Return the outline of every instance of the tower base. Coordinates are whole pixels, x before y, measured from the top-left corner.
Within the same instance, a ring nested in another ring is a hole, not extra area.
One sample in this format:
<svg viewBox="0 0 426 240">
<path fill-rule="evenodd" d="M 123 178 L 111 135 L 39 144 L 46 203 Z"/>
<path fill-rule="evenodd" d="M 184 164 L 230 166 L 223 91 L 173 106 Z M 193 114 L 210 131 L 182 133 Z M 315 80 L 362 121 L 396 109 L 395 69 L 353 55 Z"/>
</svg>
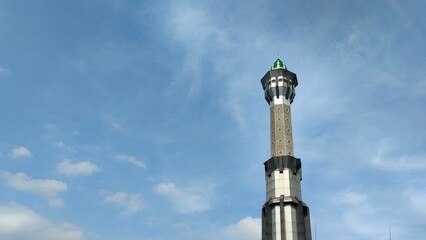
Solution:
<svg viewBox="0 0 426 240">
<path fill-rule="evenodd" d="M 262 240 L 312 240 L 310 224 L 310 215 L 308 206 L 302 201 L 294 197 L 286 197 L 282 195 L 278 198 L 271 199 L 262 206 Z M 272 224 L 279 219 L 279 230 Z M 285 218 L 293 220 L 290 223 L 286 223 Z M 286 217 L 286 213 L 291 216 Z"/>
<path fill-rule="evenodd" d="M 302 168 L 301 159 L 289 155 L 284 156 L 275 156 L 264 162 L 265 170 L 265 176 L 267 183 L 267 200 L 262 209 L 262 240 L 311 240 L 310 216 L 308 207 L 301 199 L 300 181 L 302 178 Z"/>
</svg>

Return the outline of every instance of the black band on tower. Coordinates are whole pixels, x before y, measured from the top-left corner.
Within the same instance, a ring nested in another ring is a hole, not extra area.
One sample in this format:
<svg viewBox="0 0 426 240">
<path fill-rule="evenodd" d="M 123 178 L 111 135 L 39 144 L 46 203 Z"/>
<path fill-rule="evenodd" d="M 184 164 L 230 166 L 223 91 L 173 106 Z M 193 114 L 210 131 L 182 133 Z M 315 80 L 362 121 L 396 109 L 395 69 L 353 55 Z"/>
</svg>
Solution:
<svg viewBox="0 0 426 240">
<path fill-rule="evenodd" d="M 293 174 L 297 174 L 298 171 L 301 170 L 301 160 L 298 158 L 293 157 L 289 155 L 285 156 L 280 156 L 272 157 L 264 163 L 265 169 L 265 174 L 269 176 L 273 173 L 272 172 L 278 169 L 281 173 L 284 169 L 288 169 L 292 170 Z"/>
</svg>

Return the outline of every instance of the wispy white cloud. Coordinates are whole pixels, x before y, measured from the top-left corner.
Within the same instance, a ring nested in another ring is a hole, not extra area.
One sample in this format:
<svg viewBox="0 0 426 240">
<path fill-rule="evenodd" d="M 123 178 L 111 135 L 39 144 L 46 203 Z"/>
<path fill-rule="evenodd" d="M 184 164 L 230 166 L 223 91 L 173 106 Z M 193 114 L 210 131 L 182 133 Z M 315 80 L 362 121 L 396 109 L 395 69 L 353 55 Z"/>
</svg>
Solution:
<svg viewBox="0 0 426 240">
<path fill-rule="evenodd" d="M 193 236 L 193 232 L 189 224 L 185 223 L 180 223 L 173 225 L 173 228 L 177 229 L 179 231 L 179 235 L 184 238 L 191 238 Z"/>
<path fill-rule="evenodd" d="M 123 209 L 122 214 L 124 216 L 135 213 L 140 211 L 142 207 L 142 202 L 141 198 L 139 194 L 133 193 L 118 192 L 112 193 L 106 192 L 106 196 L 104 198 L 103 202 L 113 204 L 122 209 Z"/>
<path fill-rule="evenodd" d="M 68 223 L 55 223 L 39 215 L 30 209 L 16 203 L 0 204 L 0 239 L 21 240 L 31 239 L 32 240 L 55 240 L 59 239 L 64 240 L 84 240 L 85 236 L 84 232 L 76 226 Z"/>
<path fill-rule="evenodd" d="M 65 160 L 60 163 L 59 163 L 57 167 L 57 171 L 61 174 L 68 175 L 90 175 L 100 170 L 96 165 L 88 161 L 73 163 L 69 160 Z"/>
<path fill-rule="evenodd" d="M 59 131 L 59 129 L 57 125 L 52 123 L 46 123 L 44 126 L 44 128 L 50 132 L 52 134 L 57 134 Z"/>
<path fill-rule="evenodd" d="M 381 140 L 375 156 L 373 156 L 372 161 L 373 166 L 381 170 L 393 171 L 410 170 L 417 170 L 426 169 L 426 154 L 420 154 L 422 153 L 415 154 L 411 154 L 395 155 L 395 150 L 400 148 L 401 146 L 394 143 L 393 139 L 385 138 Z"/>
<path fill-rule="evenodd" d="M 203 63 L 207 57 L 207 53 L 213 48 L 218 47 L 218 43 L 224 43 L 228 41 L 224 31 L 210 15 L 211 13 L 202 8 L 197 7 L 194 5 L 182 3 L 177 4 L 172 1 L 168 8 L 169 13 L 165 25 L 165 34 L 171 37 L 171 40 L 179 44 L 179 47 L 183 49 L 185 54 L 181 62 L 182 66 L 177 73 L 177 77 L 167 90 L 169 94 L 179 89 L 181 94 L 181 88 L 176 88 L 184 84 L 187 95 L 187 100 L 192 97 L 196 97 L 199 93 L 203 84 Z"/>
<path fill-rule="evenodd" d="M 413 211 L 418 213 L 423 214 L 424 218 L 426 218 L 426 211 L 425 204 L 426 196 L 426 192 L 423 188 L 423 190 L 415 189 L 409 189 L 405 192 L 404 196 L 408 197 L 410 203 L 410 207 L 411 207 Z"/>
<path fill-rule="evenodd" d="M 102 119 L 107 126 L 108 126 L 108 130 L 115 132 L 126 132 L 125 125 L 125 119 L 120 118 L 112 116 L 108 114 L 103 114 L 102 117 Z"/>
<path fill-rule="evenodd" d="M 63 205 L 63 201 L 56 196 L 61 192 L 65 192 L 68 188 L 66 183 L 57 180 L 51 179 L 33 179 L 28 176 L 24 173 L 18 173 L 14 174 L 6 172 L 1 172 L 0 175 L 4 181 L 7 186 L 20 191 L 29 192 L 39 194 L 44 196 L 48 198 L 51 205 L 57 207 Z"/>
<path fill-rule="evenodd" d="M 416 82 L 414 87 L 410 88 L 410 89 L 413 93 L 414 94 L 418 96 L 425 96 L 426 94 L 426 72 L 424 72 L 418 76 L 418 79 L 420 79 L 420 81 Z"/>
<path fill-rule="evenodd" d="M 71 143 L 72 143 L 72 140 L 70 139 L 79 135 L 79 132 L 74 130 L 65 130 L 61 129 L 58 125 L 52 123 L 48 123 L 44 125 L 45 133 L 43 136 L 44 139 L 54 147 L 58 149 L 62 149 L 64 150 L 71 151 L 75 150 Z"/>
<path fill-rule="evenodd" d="M 6 172 L 2 172 L 2 176 L 8 186 L 15 189 L 23 191 L 27 191 L 31 192 L 38 193 L 48 196 L 56 196 L 60 192 L 67 191 L 67 185 L 61 181 L 49 179 L 32 179 L 24 173 L 19 173 L 13 174 Z"/>
<path fill-rule="evenodd" d="M 0 65 L 0 75 L 5 74 L 11 73 L 10 72 L 10 70 Z"/>
<path fill-rule="evenodd" d="M 222 35 L 224 29 L 220 29 L 217 25 L 217 21 L 211 17 L 211 13 L 202 8 L 197 8 L 196 6 L 188 4 L 180 4 L 172 3 L 170 6 L 171 12 L 172 14 L 169 19 L 169 26 L 174 33 L 173 38 L 174 38 L 187 46 L 196 46 L 197 48 L 193 50 L 199 50 L 198 48 L 206 44 L 206 41 L 218 41 Z"/>
<path fill-rule="evenodd" d="M 244 87 L 241 87 L 241 83 L 237 81 L 230 81 L 228 84 L 228 98 L 225 106 L 228 110 L 230 114 L 234 119 L 237 123 L 240 129 L 243 130 L 247 130 L 247 122 L 251 119 L 245 114 L 247 114 L 246 107 L 245 108 L 246 101 L 243 97 L 239 96 L 242 94 L 235 94 L 236 90 L 244 93 L 247 91 L 241 91 L 240 89 L 244 90 Z"/>
<path fill-rule="evenodd" d="M 58 148 L 65 148 L 68 146 L 62 141 L 58 141 L 54 143 L 54 146 Z"/>
<path fill-rule="evenodd" d="M 245 217 L 237 222 L 236 224 L 233 224 L 225 228 L 223 232 L 227 240 L 257 240 L 261 238 L 261 219 L 259 218 Z"/>
<path fill-rule="evenodd" d="M 364 194 L 366 193 L 361 193 L 347 189 L 338 193 L 336 197 L 336 200 L 341 203 L 351 205 L 359 205 L 366 202 L 368 199 L 368 195 Z"/>
<path fill-rule="evenodd" d="M 346 240 L 359 239 L 372 239 L 385 240 L 389 238 L 387 233 L 389 225 L 396 224 L 392 231 L 401 232 L 401 226 L 405 224 L 404 215 L 402 212 L 408 212 L 406 206 L 400 206 L 399 200 L 389 196 L 386 189 L 382 192 L 375 190 L 373 194 L 368 187 L 364 187 L 357 190 L 350 189 L 350 188 L 339 191 L 334 196 L 321 203 L 321 207 L 318 207 L 313 211 L 320 214 L 310 218 L 318 220 L 318 235 L 320 239 L 325 233 L 329 238 Z M 328 224 L 329 221 L 333 221 L 333 224 Z M 409 203 L 409 196 L 406 201 Z M 335 229 L 339 229 L 337 232 Z"/>
<path fill-rule="evenodd" d="M 25 148 L 27 147 L 19 146 L 21 147 L 17 147 L 13 149 L 12 148 L 10 155 L 11 153 L 12 158 L 19 158 L 32 157 L 32 154 L 29 149 Z"/>
<path fill-rule="evenodd" d="M 111 7 L 113 11 L 118 12 L 126 11 L 127 9 L 127 7 L 126 2 L 125 2 L 118 0 L 96 0 L 104 4 L 105 3 Z"/>
<path fill-rule="evenodd" d="M 253 85 L 244 83 L 247 79 L 253 79 L 253 75 L 248 66 L 251 62 L 243 58 L 250 58 L 250 53 L 259 38 L 259 34 L 239 28 L 239 35 L 235 35 L 234 27 L 205 8 L 191 4 L 177 4 L 173 3 L 169 6 L 171 12 L 166 29 L 170 32 L 174 32 L 172 39 L 177 42 L 186 54 L 182 61 L 182 65 L 178 80 L 167 89 L 171 91 L 176 91 L 176 85 L 183 81 L 190 81 L 190 83 L 185 82 L 185 89 L 188 89 L 188 97 L 195 96 L 203 89 L 205 76 L 203 71 L 208 71 L 203 67 L 203 63 L 211 64 L 211 71 L 216 72 L 222 79 L 227 79 L 224 83 L 224 87 L 227 89 L 229 94 L 224 98 L 223 105 L 236 122 L 241 129 L 246 130 L 253 114 L 247 107 L 253 93 Z M 273 40 L 267 37 L 261 46 L 255 46 L 262 48 L 269 46 Z M 245 64 L 244 71 L 239 71 L 236 75 L 235 67 Z M 255 93 L 262 92 L 258 88 Z"/>
<path fill-rule="evenodd" d="M 119 154 L 115 156 L 115 158 L 116 160 L 129 163 L 140 168 L 144 168 L 146 167 L 144 163 L 136 158 L 135 157 L 123 154 Z"/>
<path fill-rule="evenodd" d="M 342 216 L 341 220 L 344 225 L 341 229 L 347 228 L 348 232 L 352 232 L 353 236 L 345 236 L 341 239 L 354 239 L 354 236 L 356 236 L 360 239 L 380 239 L 385 240 L 387 236 L 386 231 L 388 228 L 389 221 L 384 221 L 380 218 L 375 210 L 369 205 L 362 205 L 356 208 L 349 208 L 345 210 Z"/>
<path fill-rule="evenodd" d="M 56 197 L 57 198 L 51 198 L 48 200 L 49 204 L 50 205 L 54 207 L 60 207 L 64 206 L 64 200 L 60 198 Z"/>
<path fill-rule="evenodd" d="M 172 183 L 160 183 L 155 186 L 154 190 L 156 194 L 163 196 L 170 201 L 176 211 L 183 214 L 195 212 L 200 212 L 208 210 L 212 207 L 212 199 L 214 196 L 214 192 L 215 184 L 207 184 L 203 186 L 191 187 L 192 188 L 183 189 L 179 188 Z"/>
</svg>

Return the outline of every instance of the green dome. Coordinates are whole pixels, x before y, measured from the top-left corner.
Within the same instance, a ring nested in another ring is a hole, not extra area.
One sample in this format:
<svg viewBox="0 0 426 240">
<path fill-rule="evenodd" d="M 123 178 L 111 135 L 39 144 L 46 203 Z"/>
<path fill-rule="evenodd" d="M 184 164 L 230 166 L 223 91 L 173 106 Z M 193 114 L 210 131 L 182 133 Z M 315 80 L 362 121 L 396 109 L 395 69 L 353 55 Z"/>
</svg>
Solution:
<svg viewBox="0 0 426 240">
<path fill-rule="evenodd" d="M 280 69 L 287 69 L 286 65 L 278 58 L 277 59 L 274 63 L 271 68 L 271 70 Z"/>
</svg>

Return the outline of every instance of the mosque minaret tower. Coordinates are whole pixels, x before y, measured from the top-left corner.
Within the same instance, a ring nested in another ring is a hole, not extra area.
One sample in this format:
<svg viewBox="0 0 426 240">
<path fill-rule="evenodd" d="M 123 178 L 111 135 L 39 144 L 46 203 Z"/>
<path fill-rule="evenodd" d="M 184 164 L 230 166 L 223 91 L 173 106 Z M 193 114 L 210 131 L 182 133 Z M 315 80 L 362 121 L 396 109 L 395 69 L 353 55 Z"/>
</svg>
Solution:
<svg viewBox="0 0 426 240">
<path fill-rule="evenodd" d="M 311 234 L 309 210 L 308 206 L 302 201 L 301 188 L 302 172 L 301 159 L 294 157 L 294 151 L 291 114 L 291 105 L 295 96 L 295 89 L 298 84 L 297 75 L 289 70 L 279 57 L 272 66 L 270 71 L 267 72 L 261 80 L 261 83 L 265 94 L 265 98 L 270 107 L 270 146 L 271 156 L 264 164 L 265 168 L 266 190 L 266 201 L 262 208 L 262 240 L 311 240 Z"/>
</svg>

